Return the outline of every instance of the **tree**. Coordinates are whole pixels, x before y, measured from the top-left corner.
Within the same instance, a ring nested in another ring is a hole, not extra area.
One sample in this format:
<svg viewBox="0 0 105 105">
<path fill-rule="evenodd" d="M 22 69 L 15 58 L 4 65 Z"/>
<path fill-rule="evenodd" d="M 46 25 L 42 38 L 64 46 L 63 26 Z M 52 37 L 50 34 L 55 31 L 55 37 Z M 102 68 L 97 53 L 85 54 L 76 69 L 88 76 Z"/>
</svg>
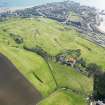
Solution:
<svg viewBox="0 0 105 105">
<path fill-rule="evenodd" d="M 102 102 L 105 98 L 105 73 L 101 72 L 94 75 L 94 86 L 93 95 L 96 100 L 102 100 Z"/>
<path fill-rule="evenodd" d="M 19 44 L 23 43 L 23 38 L 21 36 L 14 33 L 10 33 L 10 37 L 13 38 L 14 41 L 18 44 Z"/>
<path fill-rule="evenodd" d="M 78 57 L 81 55 L 81 51 L 82 50 L 79 49 L 75 50 L 77 58 Z"/>
<path fill-rule="evenodd" d="M 18 36 L 14 38 L 15 42 L 18 44 L 24 43 L 23 42 L 23 38 L 22 38 Z"/>
<path fill-rule="evenodd" d="M 86 70 L 88 72 L 88 76 L 94 76 L 96 74 L 100 73 L 101 67 L 94 63 L 91 63 L 87 65 Z"/>
<path fill-rule="evenodd" d="M 82 58 L 78 60 L 78 63 L 81 64 L 82 67 L 86 67 L 86 61 Z"/>
</svg>

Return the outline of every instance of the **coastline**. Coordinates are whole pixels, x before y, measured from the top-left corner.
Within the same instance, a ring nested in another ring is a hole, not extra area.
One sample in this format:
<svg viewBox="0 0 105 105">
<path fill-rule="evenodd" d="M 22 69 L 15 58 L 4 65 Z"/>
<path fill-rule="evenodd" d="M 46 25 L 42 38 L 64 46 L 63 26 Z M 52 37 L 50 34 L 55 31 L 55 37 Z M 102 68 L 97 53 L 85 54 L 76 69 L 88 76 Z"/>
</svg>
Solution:
<svg viewBox="0 0 105 105">
<path fill-rule="evenodd" d="M 0 13 L 11 11 L 11 12 L 15 12 L 17 10 L 24 10 L 25 9 L 34 7 L 34 5 L 30 6 L 26 6 L 22 7 L 9 7 L 11 8 L 7 7 L 0 7 Z"/>
</svg>

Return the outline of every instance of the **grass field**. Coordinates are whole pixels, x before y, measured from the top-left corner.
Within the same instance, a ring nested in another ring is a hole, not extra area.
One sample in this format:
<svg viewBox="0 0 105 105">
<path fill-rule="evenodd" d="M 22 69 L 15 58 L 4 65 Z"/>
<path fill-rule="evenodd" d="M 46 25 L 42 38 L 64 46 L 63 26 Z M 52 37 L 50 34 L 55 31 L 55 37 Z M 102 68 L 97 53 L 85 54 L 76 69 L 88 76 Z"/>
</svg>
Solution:
<svg viewBox="0 0 105 105">
<path fill-rule="evenodd" d="M 63 90 L 59 90 L 57 91 L 52 94 L 47 98 L 40 102 L 38 105 L 87 105 L 86 99 L 84 99 L 84 97 L 80 95 L 78 95 L 70 91 Z"/>
<path fill-rule="evenodd" d="M 22 47 L 23 45 L 28 47 L 31 48 L 35 48 L 36 46 L 40 46 L 51 55 L 55 55 L 62 51 L 66 49 L 81 49 L 81 53 L 83 58 L 89 63 L 95 63 L 101 66 L 105 69 L 105 64 L 104 66 L 105 58 L 105 51 L 102 47 L 98 46 L 93 43 L 86 40 L 80 37 L 80 33 L 76 32 L 77 31 L 68 27 L 64 26 L 57 22 L 49 19 L 43 18 L 37 18 L 35 19 L 12 19 L 5 22 L 0 23 L 0 42 L 8 44 L 11 46 L 18 46 Z M 16 36 L 17 35 L 23 38 L 24 40 L 25 41 L 21 44 L 16 44 L 12 37 L 10 37 L 10 35 L 11 33 Z"/>
<path fill-rule="evenodd" d="M 85 94 L 88 95 L 92 93 L 93 87 L 92 88 L 93 84 L 92 78 L 88 78 L 80 73 L 79 73 L 73 69 L 69 67 L 56 63 L 52 62 L 48 63 L 50 64 L 54 75 L 57 81 L 58 85 L 58 87 L 62 87 L 60 88 L 64 87 L 72 90 L 72 89 Z"/>
<path fill-rule="evenodd" d="M 46 96 L 52 92 L 56 87 L 56 86 L 51 74 L 50 73 L 49 69 L 47 65 L 43 59 L 39 56 L 33 53 L 26 51 L 22 50 L 24 49 L 19 49 L 3 46 L 1 47 L 0 48 L 0 52 L 9 58 L 13 64 L 15 64 L 18 69 L 32 84 L 41 92 L 43 96 Z M 37 79 L 33 74 L 34 72 L 36 76 L 37 74 Z M 41 81 L 40 82 L 38 78 L 41 80 L 44 82 L 42 83 Z"/>
<path fill-rule="evenodd" d="M 3 22 L 0 23 L 0 53 L 1 53 L 8 57 L 15 65 L 24 76 L 41 92 L 44 97 L 49 97 L 44 100 L 38 105 L 53 105 L 52 103 L 56 103 L 54 105 L 86 105 L 85 98 L 81 95 L 66 91 L 67 90 L 62 90 L 54 92 L 57 89 L 62 88 L 66 88 L 70 89 L 74 91 L 74 90 L 83 94 L 89 95 L 92 91 L 92 87 L 93 83 L 92 84 L 92 79 L 85 76 L 77 72 L 71 68 L 57 63 L 51 62 L 49 62 L 50 65 L 52 69 L 52 72 L 57 82 L 57 87 L 54 80 L 49 67 L 42 57 L 41 57 L 35 53 L 28 51 L 24 49 L 24 46 L 28 48 L 36 48 L 36 46 L 40 46 L 42 48 L 48 53 L 51 55 L 56 55 L 61 52 L 68 49 L 81 49 L 81 56 L 85 59 L 87 63 L 95 63 L 99 65 L 104 69 L 105 69 L 105 64 L 104 66 L 105 58 L 105 50 L 101 47 L 87 40 L 80 37 L 80 33 L 70 27 L 64 26 L 57 22 L 49 19 L 44 18 L 26 19 L 22 19 L 16 18 L 18 19 L 11 19 L 7 21 Z M 17 43 L 15 39 L 15 37 L 18 37 L 24 40 L 22 43 Z"/>
</svg>

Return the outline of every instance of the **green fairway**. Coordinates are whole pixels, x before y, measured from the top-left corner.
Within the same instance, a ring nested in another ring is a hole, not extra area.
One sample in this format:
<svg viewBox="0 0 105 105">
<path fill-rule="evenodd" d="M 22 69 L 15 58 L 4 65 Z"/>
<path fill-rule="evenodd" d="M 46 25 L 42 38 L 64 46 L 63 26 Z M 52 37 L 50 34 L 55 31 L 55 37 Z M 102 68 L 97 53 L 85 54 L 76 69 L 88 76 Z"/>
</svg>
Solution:
<svg viewBox="0 0 105 105">
<path fill-rule="evenodd" d="M 47 98 L 41 101 L 38 105 L 87 105 L 87 103 L 84 97 L 80 95 L 78 95 L 72 92 L 73 91 L 60 90 L 58 91 L 57 91 L 52 94 Z"/>
<path fill-rule="evenodd" d="M 1 53 L 8 57 L 10 60 L 25 77 L 39 90 L 45 99 L 37 105 L 86 105 L 85 97 L 81 95 L 89 95 L 92 93 L 93 83 L 92 78 L 89 78 L 69 67 L 61 64 L 50 61 L 48 62 L 49 66 L 46 62 L 42 57 L 33 52 L 29 51 L 23 48 L 35 49 L 36 47 L 40 47 L 45 51 L 52 56 L 56 55 L 64 51 L 69 49 L 73 50 L 80 49 L 81 53 L 81 57 L 87 62 L 85 63 L 95 63 L 99 65 L 104 69 L 105 69 L 105 49 L 81 37 L 79 32 L 78 32 L 72 28 L 65 26 L 61 24 L 56 21 L 45 18 L 22 19 L 18 18 L 13 19 L 15 18 L 2 22 L 0 22 L 0 53 Z M 69 89 L 67 90 L 61 90 L 63 89 Z M 56 80 L 57 84 L 55 82 Z M 58 89 L 59 91 L 56 90 Z M 79 93 L 78 95 L 76 94 Z"/>
<path fill-rule="evenodd" d="M 13 64 L 15 64 L 18 69 L 32 84 L 41 92 L 43 96 L 46 96 L 53 91 L 55 91 L 53 90 L 57 87 L 56 86 L 51 74 L 50 73 L 49 69 L 47 65 L 43 59 L 39 56 L 33 53 L 26 51 L 22 49 L 14 48 L 3 46 L 0 48 L 0 52 L 9 58 Z M 37 77 L 35 76 L 36 74 L 37 76 Z M 40 77 L 40 81 L 39 79 Z"/>
<path fill-rule="evenodd" d="M 87 95 L 88 95 L 92 92 L 93 88 L 92 85 L 93 87 L 92 79 L 85 76 L 80 73 L 79 73 L 73 69 L 69 67 L 56 63 L 52 62 L 50 62 L 51 67 L 54 75 L 57 81 L 58 85 L 58 87 L 62 87 L 60 88 L 64 87 L 73 90 L 71 89 L 78 91 Z"/>
<path fill-rule="evenodd" d="M 73 29 L 66 26 L 64 26 L 57 22 L 49 19 L 43 18 L 38 18 L 34 19 L 11 19 L 7 21 L 3 22 L 0 23 L 0 43 L 3 43 L 7 45 L 15 47 L 19 46 L 22 47 L 23 45 L 28 48 L 36 48 L 34 47 L 39 46 L 41 47 L 50 54 L 53 55 L 55 55 L 66 49 L 81 49 L 81 53 L 83 58 L 89 63 L 95 63 L 105 68 L 104 61 L 105 63 L 105 50 L 101 47 L 95 44 L 80 37 L 80 33 Z M 17 45 L 13 38 L 13 36 L 18 36 L 22 38 L 23 38 L 23 43 Z M 11 36 L 12 33 L 12 38 Z"/>
</svg>

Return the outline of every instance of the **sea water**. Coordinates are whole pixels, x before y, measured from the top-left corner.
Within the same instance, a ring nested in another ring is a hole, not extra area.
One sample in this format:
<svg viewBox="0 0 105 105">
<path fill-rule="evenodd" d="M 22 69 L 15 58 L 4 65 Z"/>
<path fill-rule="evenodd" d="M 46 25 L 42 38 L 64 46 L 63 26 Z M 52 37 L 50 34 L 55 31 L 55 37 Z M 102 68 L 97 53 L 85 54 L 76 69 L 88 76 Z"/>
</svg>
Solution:
<svg viewBox="0 0 105 105">
<path fill-rule="evenodd" d="M 0 0 L 0 8 L 19 8 L 30 7 L 38 5 L 40 5 L 53 2 L 58 2 L 63 1 L 65 0 Z"/>
</svg>

